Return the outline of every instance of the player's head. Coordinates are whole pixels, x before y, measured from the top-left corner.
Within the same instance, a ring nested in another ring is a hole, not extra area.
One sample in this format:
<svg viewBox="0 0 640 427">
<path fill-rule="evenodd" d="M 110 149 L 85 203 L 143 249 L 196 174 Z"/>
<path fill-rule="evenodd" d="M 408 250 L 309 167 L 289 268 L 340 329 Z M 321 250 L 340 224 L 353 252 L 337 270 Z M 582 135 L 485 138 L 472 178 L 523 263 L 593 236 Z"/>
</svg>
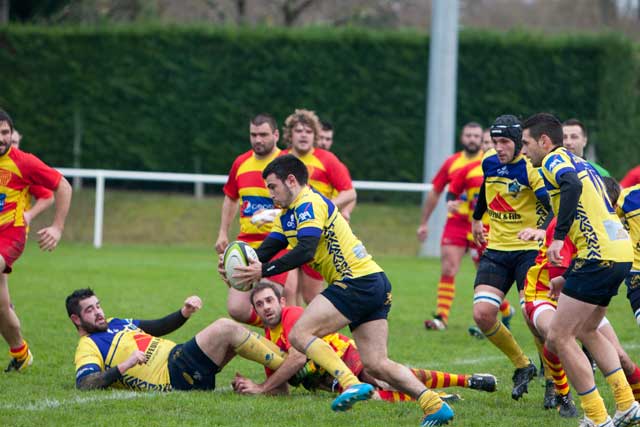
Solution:
<svg viewBox="0 0 640 427">
<path fill-rule="evenodd" d="M 333 144 L 334 130 L 333 125 L 329 122 L 320 120 L 321 128 L 317 141 L 317 145 L 318 147 L 326 150 L 330 150 Z"/>
<path fill-rule="evenodd" d="M 554 115 L 547 113 L 538 113 L 526 119 L 522 126 L 523 130 L 522 141 L 523 139 L 523 148 L 522 153 L 527 156 L 535 167 L 541 166 L 543 158 L 556 147 L 561 147 L 563 143 L 563 136 L 562 123 Z"/>
<path fill-rule="evenodd" d="M 66 306 L 67 312 L 71 320 L 82 335 L 97 332 L 106 331 L 108 328 L 108 324 L 98 298 L 90 287 L 76 290 L 66 298 Z"/>
<path fill-rule="evenodd" d="M 8 152 L 12 145 L 11 137 L 13 132 L 13 123 L 11 118 L 8 113 L 3 110 L 0 110 L 0 157 Z"/>
<path fill-rule="evenodd" d="M 19 130 L 14 129 L 12 133 L 11 140 L 13 146 L 17 148 L 19 148 L 22 139 L 22 135 L 17 131 Z"/>
<path fill-rule="evenodd" d="M 582 157 L 584 156 L 584 149 L 588 141 L 586 128 L 584 126 L 578 119 L 572 118 L 562 122 L 563 138 L 563 143 L 564 147 L 576 155 Z"/>
<path fill-rule="evenodd" d="M 268 164 L 263 171 L 262 176 L 265 181 L 271 197 L 276 205 L 285 208 L 291 204 L 300 191 L 302 187 L 306 185 L 308 181 L 308 171 L 303 162 L 293 155 L 289 154 L 278 157 Z"/>
<path fill-rule="evenodd" d="M 270 282 L 264 281 L 260 281 L 252 290 L 250 294 L 250 300 L 256 312 L 260 317 L 265 326 L 272 328 L 281 323 L 282 310 L 285 305 L 285 300 L 278 286 Z"/>
<path fill-rule="evenodd" d="M 460 137 L 460 141 L 465 151 L 470 154 L 475 154 L 481 149 L 482 139 L 482 127 L 479 123 L 475 122 L 469 122 L 463 126 Z"/>
<path fill-rule="evenodd" d="M 602 179 L 605 186 L 605 189 L 612 206 L 615 207 L 619 198 L 621 192 L 621 188 L 618 182 L 612 177 L 603 177 Z"/>
<path fill-rule="evenodd" d="M 482 148 L 483 152 L 487 152 L 489 150 L 496 147 L 491 137 L 490 130 L 488 128 L 483 131 L 482 142 Z"/>
<path fill-rule="evenodd" d="M 252 148 L 258 158 L 267 156 L 273 152 L 279 139 L 279 133 L 276 120 L 268 114 L 262 113 L 257 115 L 250 120 L 250 140 Z"/>
<path fill-rule="evenodd" d="M 490 127 L 490 134 L 495 146 L 499 160 L 503 164 L 509 163 L 520 153 L 522 146 L 522 128 L 519 119 L 513 115 L 500 115 Z"/>
<path fill-rule="evenodd" d="M 316 144 L 321 129 L 320 122 L 317 116 L 313 111 L 302 109 L 296 109 L 285 121 L 284 134 L 284 138 L 287 144 L 291 149 L 293 153 L 299 156 L 304 155 L 310 152 Z"/>
</svg>

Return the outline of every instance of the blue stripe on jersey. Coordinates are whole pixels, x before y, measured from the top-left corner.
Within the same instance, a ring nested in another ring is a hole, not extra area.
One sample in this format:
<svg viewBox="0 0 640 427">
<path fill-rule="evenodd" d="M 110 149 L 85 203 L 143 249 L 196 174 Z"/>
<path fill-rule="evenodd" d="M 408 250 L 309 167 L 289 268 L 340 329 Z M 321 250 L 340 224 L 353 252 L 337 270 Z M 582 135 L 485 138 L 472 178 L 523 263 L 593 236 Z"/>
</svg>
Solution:
<svg viewBox="0 0 640 427">
<path fill-rule="evenodd" d="M 81 366 L 76 372 L 76 384 L 82 378 L 88 375 L 92 374 L 96 372 L 101 372 L 101 369 L 99 365 L 95 364 L 88 364 Z"/>
<path fill-rule="evenodd" d="M 516 180 L 522 185 L 530 187 L 525 157 L 522 157 L 514 163 L 510 163 L 504 164 L 500 163 L 497 153 L 483 160 L 482 167 L 485 178 L 497 177 L 502 178 Z"/>
<path fill-rule="evenodd" d="M 321 237 L 322 233 L 322 229 L 315 227 L 305 227 L 298 230 L 297 235 L 299 237 L 309 236 L 316 237 Z"/>
<path fill-rule="evenodd" d="M 640 209 L 640 188 L 629 192 L 625 197 L 621 209 L 626 213 L 632 212 L 639 209 Z"/>
<path fill-rule="evenodd" d="M 335 206 L 333 202 L 322 194 L 316 190 L 312 187 L 310 187 L 312 191 L 320 196 L 327 205 L 328 207 L 328 217 L 331 217 L 335 209 Z"/>
<path fill-rule="evenodd" d="M 280 241 L 287 242 L 287 239 L 285 235 L 281 233 L 275 232 L 270 232 L 267 236 L 267 238 L 272 238 Z"/>
<path fill-rule="evenodd" d="M 294 209 L 288 209 L 285 213 L 281 215 L 280 219 L 282 231 L 294 231 L 297 227 L 297 222 L 295 216 Z"/>
<path fill-rule="evenodd" d="M 112 318 L 108 323 L 108 331 L 93 333 L 87 336 L 96 344 L 101 354 L 102 358 L 106 363 L 106 358 L 114 338 L 117 333 L 126 329 L 133 330 L 138 329 L 140 320 Z"/>
</svg>

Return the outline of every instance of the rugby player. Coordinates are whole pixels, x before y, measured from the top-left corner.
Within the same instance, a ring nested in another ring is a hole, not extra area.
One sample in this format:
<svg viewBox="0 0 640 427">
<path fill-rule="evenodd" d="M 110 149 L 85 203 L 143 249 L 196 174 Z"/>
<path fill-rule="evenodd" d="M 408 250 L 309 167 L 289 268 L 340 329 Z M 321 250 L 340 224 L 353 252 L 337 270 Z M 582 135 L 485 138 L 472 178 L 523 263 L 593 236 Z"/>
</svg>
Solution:
<svg viewBox="0 0 640 427">
<path fill-rule="evenodd" d="M 76 290 L 66 298 L 66 307 L 69 318 L 76 327 L 80 337 L 75 354 L 76 376 L 76 387 L 81 390 L 102 389 L 110 387 L 144 391 L 196 390 L 215 390 L 215 376 L 236 354 L 276 370 L 282 363 L 282 357 L 267 346 L 264 339 L 229 319 L 218 319 L 186 343 L 177 345 L 171 341 L 160 337 L 174 331 L 183 325 L 203 304 L 198 296 L 187 297 L 181 309 L 162 318 L 154 320 L 140 320 L 128 318 L 106 318 L 100 300 L 90 288 Z"/>
<path fill-rule="evenodd" d="M 405 367 L 389 359 L 387 355 L 388 322 L 387 317 L 391 304 L 391 286 L 384 272 L 373 260 L 362 243 L 353 234 L 347 222 L 340 214 L 334 203 L 311 189 L 307 184 L 309 179 L 307 167 L 296 156 L 286 155 L 275 158 L 262 173 L 274 202 L 284 208 L 280 217 L 275 220 L 273 229 L 257 251 L 260 261 L 251 262 L 247 267 L 237 267 L 234 277 L 239 283 L 254 283 L 265 277 L 295 268 L 307 263 L 322 274 L 329 286 L 313 299 L 296 323 L 289 336 L 292 346 L 335 377 L 344 391 L 333 402 L 332 409 L 340 411 L 350 409 L 356 401 L 368 399 L 373 395 L 373 386 L 360 381 L 326 342 L 320 338 L 349 325 L 364 367 L 371 375 L 417 400 L 424 413 L 422 425 L 442 425 L 453 418 L 453 411 L 436 393 L 428 389 Z M 267 262 L 272 255 L 289 244 L 294 248 L 280 259 Z M 219 264 L 219 272 L 224 278 L 224 268 Z"/>
<path fill-rule="evenodd" d="M 455 210 L 449 210 L 441 240 L 441 274 L 437 287 L 437 296 L 436 309 L 431 319 L 425 320 L 424 325 L 427 330 L 446 330 L 449 316 L 455 293 L 455 277 L 459 269 L 462 257 L 470 247 L 467 237 L 471 230 L 471 226 L 468 218 L 469 200 L 455 200 Z M 444 189 L 454 178 L 459 171 L 467 165 L 482 158 L 481 144 L 482 140 L 482 126 L 474 121 L 463 125 L 460 137 L 463 150 L 456 153 L 446 159 L 431 182 L 433 186 L 426 199 L 417 233 L 418 240 L 424 243 L 428 234 L 428 222 Z"/>
<path fill-rule="evenodd" d="M 288 147 L 282 154 L 292 154 L 298 158 L 307 166 L 309 173 L 309 186 L 331 201 L 337 207 L 344 218 L 349 222 L 351 212 L 355 204 L 357 195 L 347 168 L 333 153 L 318 147 L 321 130 L 321 124 L 316 114 L 312 111 L 297 108 L 285 121 L 283 135 Z M 299 292 L 304 303 L 308 303 L 324 288 L 323 275 L 304 264 L 299 270 L 298 283 Z"/>
<path fill-rule="evenodd" d="M 285 306 L 285 301 L 277 288 L 268 282 L 259 284 L 251 290 L 251 301 L 256 311 L 263 320 L 266 338 L 271 340 L 282 352 L 287 354 L 284 362 L 277 372 L 267 371 L 268 376 L 265 382 L 258 384 L 240 375 L 236 375 L 233 389 L 240 393 L 253 394 L 272 393 L 277 390 L 283 393 L 287 393 L 287 381 L 299 383 L 309 390 L 321 389 L 334 392 L 333 378 L 323 370 L 317 368 L 313 362 L 307 362 L 306 356 L 292 347 L 289 338 L 290 331 L 304 311 L 300 306 Z M 376 386 L 374 398 L 390 401 L 399 401 L 412 400 L 411 396 L 389 389 L 388 385 L 370 376 L 363 368 L 360 356 L 353 340 L 339 333 L 332 333 L 323 338 L 361 381 L 370 383 Z M 445 372 L 411 368 L 414 375 L 429 388 L 438 388 L 456 386 L 491 392 L 496 390 L 496 378 L 489 374 L 453 374 Z M 343 391 L 338 386 L 337 391 Z"/>
<path fill-rule="evenodd" d="M 55 193 L 55 215 L 51 225 L 38 231 L 39 246 L 42 250 L 51 251 L 55 249 L 61 237 L 71 200 L 72 189 L 68 182 L 60 173 L 46 165 L 38 158 L 12 146 L 13 123 L 9 115 L 0 109 L 0 273 L 0 310 L 0 332 L 9 346 L 10 362 L 5 372 L 25 370 L 33 362 L 33 356 L 27 343 L 22 337 L 19 320 L 12 307 L 8 286 L 8 274 L 11 273 L 13 264 L 22 254 L 26 242 L 28 222 L 33 214 L 26 214 L 30 186 L 38 185 Z"/>
<path fill-rule="evenodd" d="M 584 150 L 588 142 L 587 132 L 585 126 L 578 119 L 572 118 L 563 122 L 563 146 L 575 155 L 584 159 L 586 158 Z M 608 171 L 593 161 L 588 162 L 594 167 L 601 177 L 609 177 L 610 175 Z"/>
<path fill-rule="evenodd" d="M 253 215 L 263 210 L 275 208 L 264 183 L 261 174 L 266 165 L 281 153 L 277 145 L 279 132 L 275 118 L 263 112 L 250 119 L 249 130 L 251 149 L 237 157 L 233 163 L 223 190 L 225 195 L 221 211 L 221 220 L 215 247 L 218 254 L 222 254 L 229 243 L 228 231 L 235 216 L 239 209 L 240 232 L 237 239 L 257 248 L 267 235 L 273 224 L 269 222 L 252 223 Z M 228 313 L 234 320 L 259 327 L 261 321 L 252 308 L 247 293 L 229 287 L 227 302 Z M 295 284 L 297 277 L 286 272 L 269 278 L 274 282 L 285 287 L 285 297 L 295 302 Z M 288 279 L 289 287 L 285 286 Z M 287 251 L 283 250 L 278 256 Z"/>
<path fill-rule="evenodd" d="M 547 227 L 545 222 L 550 220 L 548 213 L 549 202 L 542 178 L 520 151 L 522 146 L 522 131 L 519 120 L 513 115 L 502 115 L 495 120 L 490 129 L 496 148 L 485 153 L 482 162 L 482 167 L 484 178 L 473 215 L 472 232 L 477 246 L 487 243 L 482 219 L 485 213 L 489 214 L 489 230 L 487 247 L 480 259 L 475 281 L 473 314 L 475 323 L 491 343 L 507 356 L 514 366 L 512 398 L 518 401 L 528 390 L 528 384 L 536 372 L 536 367 L 524 353 L 509 330 L 497 317 L 500 306 L 515 280 L 521 299 L 526 271 L 534 263 L 538 247 L 537 242 L 518 240 L 518 233 L 524 228 Z"/>
<path fill-rule="evenodd" d="M 627 296 L 631 305 L 637 324 L 640 325 L 640 183 L 623 190 L 616 208 L 617 213 L 622 219 L 631 236 L 631 241 L 634 242 L 634 257 L 631 270 L 625 279 L 627 290 Z"/>
<path fill-rule="evenodd" d="M 633 250 L 629 236 L 616 214 L 600 176 L 591 165 L 563 147 L 562 123 L 551 114 L 539 113 L 528 118 L 523 124 L 523 152 L 535 167 L 540 167 L 557 221 L 552 241 L 547 250 L 547 256 L 551 264 L 560 265 L 563 259 L 562 250 L 567 235 L 577 248 L 577 255 L 565 275 L 566 283 L 551 283 L 553 296 L 558 296 L 557 309 L 551 320 L 546 342 L 549 349 L 558 356 L 572 385 L 578 394 L 585 414 L 581 425 L 588 426 L 635 425 L 640 423 L 640 405 L 635 400 L 614 347 L 598 330 L 612 297 L 616 295 L 620 284 L 630 270 L 633 257 Z M 576 342 L 576 337 L 582 342 L 595 359 L 612 389 L 616 405 L 616 412 L 612 421 L 596 386 L 589 361 Z"/>
</svg>

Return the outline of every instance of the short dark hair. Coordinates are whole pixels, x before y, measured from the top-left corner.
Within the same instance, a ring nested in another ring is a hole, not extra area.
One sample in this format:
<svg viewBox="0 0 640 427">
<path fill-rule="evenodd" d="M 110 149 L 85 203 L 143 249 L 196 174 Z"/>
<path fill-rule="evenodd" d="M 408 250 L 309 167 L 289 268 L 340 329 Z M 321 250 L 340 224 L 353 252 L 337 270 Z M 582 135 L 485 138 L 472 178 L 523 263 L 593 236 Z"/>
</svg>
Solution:
<svg viewBox="0 0 640 427">
<path fill-rule="evenodd" d="M 480 123 L 473 121 L 466 123 L 462 128 L 462 129 L 467 128 L 480 128 L 482 131 L 483 127 Z"/>
<path fill-rule="evenodd" d="M 256 285 L 254 286 L 250 293 L 250 301 L 253 307 L 254 305 L 254 295 L 266 289 L 271 289 L 274 293 L 277 299 L 280 300 L 281 296 L 281 292 L 276 285 L 270 282 L 265 281 L 261 281 Z"/>
<path fill-rule="evenodd" d="M 73 314 L 80 315 L 81 310 L 80 307 L 80 301 L 91 297 L 95 295 L 94 291 L 90 288 L 85 288 L 76 290 L 66 298 L 66 307 L 69 318 Z"/>
<path fill-rule="evenodd" d="M 522 125 L 523 130 L 528 129 L 531 136 L 536 140 L 537 140 L 544 134 L 550 138 L 554 146 L 563 146 L 563 135 L 562 124 L 558 118 L 549 113 L 537 113 L 526 119 Z"/>
<path fill-rule="evenodd" d="M 0 110 L 0 122 L 8 122 L 9 126 L 13 132 L 14 128 L 13 122 L 9 114 L 5 111 L 1 109 Z"/>
<path fill-rule="evenodd" d="M 614 177 L 602 177 L 603 181 L 607 195 L 612 205 L 615 206 L 617 202 L 621 192 L 621 188 L 619 184 Z"/>
<path fill-rule="evenodd" d="M 289 154 L 277 157 L 271 162 L 267 166 L 263 171 L 262 176 L 265 180 L 270 174 L 275 174 L 278 179 L 284 182 L 288 175 L 293 174 L 301 186 L 302 185 L 306 185 L 308 181 L 308 170 L 304 163 L 292 154 Z"/>
<path fill-rule="evenodd" d="M 322 130 L 327 131 L 333 131 L 333 125 L 329 122 L 324 120 L 320 120 L 320 123 Z"/>
<path fill-rule="evenodd" d="M 265 113 L 260 113 L 253 117 L 250 121 L 250 123 L 256 126 L 259 126 L 265 123 L 268 123 L 270 127 L 272 132 L 278 129 L 278 126 L 276 121 L 274 117 L 269 114 Z"/>
<path fill-rule="evenodd" d="M 584 137 L 587 137 L 587 132 L 585 127 L 582 122 L 575 118 L 571 118 L 567 120 L 566 120 L 561 124 L 564 126 L 578 126 L 580 127 Z"/>
</svg>

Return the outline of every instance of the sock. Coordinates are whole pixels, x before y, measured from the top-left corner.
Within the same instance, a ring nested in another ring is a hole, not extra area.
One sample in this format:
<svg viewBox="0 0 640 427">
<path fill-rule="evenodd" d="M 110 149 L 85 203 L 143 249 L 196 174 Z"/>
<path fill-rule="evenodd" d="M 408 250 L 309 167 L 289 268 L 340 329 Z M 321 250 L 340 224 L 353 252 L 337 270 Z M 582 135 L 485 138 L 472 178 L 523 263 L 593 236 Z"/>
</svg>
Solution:
<svg viewBox="0 0 640 427">
<path fill-rule="evenodd" d="M 578 393 L 582 407 L 586 416 L 596 424 L 600 424 L 605 422 L 608 416 L 606 408 L 602 399 L 595 385 L 593 388 L 583 393 Z"/>
<path fill-rule="evenodd" d="M 524 368 L 530 364 L 530 360 L 523 352 L 513 337 L 510 331 L 505 327 L 501 321 L 497 321 L 494 326 L 484 333 L 488 340 L 491 342 L 508 357 L 516 368 Z"/>
<path fill-rule="evenodd" d="M 257 312 L 252 308 L 249 320 L 247 322 L 248 325 L 259 327 L 263 327 L 262 319 L 258 316 Z"/>
<path fill-rule="evenodd" d="M 425 415 L 433 414 L 439 410 L 442 406 L 443 401 L 441 399 L 438 394 L 431 390 L 427 389 L 419 395 L 417 400 L 419 405 L 422 409 Z"/>
<path fill-rule="evenodd" d="M 459 374 L 454 374 L 438 371 L 431 371 L 423 369 L 417 369 L 411 368 L 411 370 L 416 377 L 429 389 L 436 388 L 444 388 L 453 386 L 464 387 L 468 387 L 468 381 L 469 375 Z"/>
<path fill-rule="evenodd" d="M 414 399 L 411 396 L 401 392 L 388 390 L 378 390 L 377 392 L 381 400 L 392 402 L 409 401 Z"/>
<path fill-rule="evenodd" d="M 436 315 L 440 317 L 442 321 L 446 324 L 448 320 L 453 300 L 455 296 L 455 278 L 451 276 L 441 275 L 437 290 L 437 302 Z"/>
<path fill-rule="evenodd" d="M 544 376 L 546 380 L 553 380 L 552 374 L 548 365 L 548 361 L 544 358 L 544 344 L 538 336 L 534 336 L 534 342 L 536 346 L 539 356 L 544 368 Z"/>
<path fill-rule="evenodd" d="M 282 351 L 276 344 L 265 337 L 261 335 L 256 333 L 255 335 L 263 345 L 270 349 L 275 353 L 283 357 L 287 356 L 286 355 L 286 352 Z"/>
<path fill-rule="evenodd" d="M 636 401 L 640 401 L 640 368 L 635 364 L 635 371 L 631 374 L 626 376 L 628 382 L 633 391 L 634 397 Z"/>
<path fill-rule="evenodd" d="M 21 345 L 17 347 L 13 348 L 10 349 L 9 353 L 10 357 L 15 359 L 21 362 L 28 358 L 29 347 L 26 341 L 23 340 Z"/>
<path fill-rule="evenodd" d="M 361 383 L 358 379 L 346 365 L 329 344 L 315 336 L 307 345 L 305 349 L 306 355 L 318 365 L 325 369 L 325 371 L 334 377 L 339 383 L 341 387 L 345 390 L 353 385 Z"/>
<path fill-rule="evenodd" d="M 245 358 L 259 363 L 273 370 L 277 370 L 284 360 L 280 355 L 280 353 L 275 352 L 268 347 L 258 338 L 260 335 L 249 331 L 247 337 L 243 340 L 241 344 L 234 348 L 236 353 Z"/>
<path fill-rule="evenodd" d="M 634 398 L 632 390 L 627 381 L 622 368 L 619 368 L 604 376 L 610 386 L 614 395 L 617 410 L 624 411 L 630 408 L 634 401 Z"/>
<path fill-rule="evenodd" d="M 570 389 L 566 375 L 560 360 L 556 354 L 548 350 L 545 346 L 543 352 L 543 358 L 546 367 L 551 375 L 554 382 L 556 393 L 561 395 L 565 395 L 569 393 Z M 545 372 L 545 378 L 546 376 L 546 370 Z"/>
<path fill-rule="evenodd" d="M 511 306 L 508 300 L 506 299 L 505 298 L 499 308 L 500 312 L 503 317 L 506 317 L 511 315 Z"/>
</svg>

